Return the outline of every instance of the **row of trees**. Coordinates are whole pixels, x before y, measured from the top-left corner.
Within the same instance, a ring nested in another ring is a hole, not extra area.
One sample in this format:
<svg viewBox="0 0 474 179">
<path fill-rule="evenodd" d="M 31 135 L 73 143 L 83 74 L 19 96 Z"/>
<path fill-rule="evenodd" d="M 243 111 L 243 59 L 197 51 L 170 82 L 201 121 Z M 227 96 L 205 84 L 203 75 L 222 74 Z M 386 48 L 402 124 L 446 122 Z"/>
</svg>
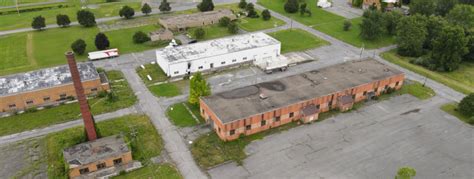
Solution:
<svg viewBox="0 0 474 179">
<path fill-rule="evenodd" d="M 91 12 L 87 10 L 79 10 L 76 14 L 77 20 L 79 24 L 85 27 L 91 27 L 96 25 L 95 15 Z M 46 27 L 46 23 L 45 18 L 40 15 L 33 18 L 32 24 L 31 25 L 33 29 L 41 30 Z M 58 14 L 56 17 L 56 23 L 61 27 L 66 27 L 70 25 L 71 21 L 68 15 Z M 128 6 L 123 6 L 119 13 L 120 17 L 124 17 L 124 18 L 128 19 L 132 18 L 135 14 L 134 9 Z M 167 0 L 163 0 L 159 7 L 160 11 L 169 12 L 171 8 Z M 151 7 L 146 3 L 141 8 L 142 13 L 149 15 L 152 11 Z"/>
</svg>

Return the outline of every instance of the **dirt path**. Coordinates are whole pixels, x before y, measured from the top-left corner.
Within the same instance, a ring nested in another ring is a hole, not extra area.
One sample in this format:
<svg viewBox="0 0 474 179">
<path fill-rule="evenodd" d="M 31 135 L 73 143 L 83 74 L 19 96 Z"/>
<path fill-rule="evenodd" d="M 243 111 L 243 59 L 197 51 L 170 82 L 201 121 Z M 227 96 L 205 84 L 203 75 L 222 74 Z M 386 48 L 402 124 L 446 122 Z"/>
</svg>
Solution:
<svg viewBox="0 0 474 179">
<path fill-rule="evenodd" d="M 26 46 L 27 58 L 28 61 L 30 66 L 36 66 L 37 64 L 37 62 L 35 58 L 34 57 L 34 48 L 33 39 L 33 35 L 32 33 L 28 33 L 27 36 Z"/>
</svg>

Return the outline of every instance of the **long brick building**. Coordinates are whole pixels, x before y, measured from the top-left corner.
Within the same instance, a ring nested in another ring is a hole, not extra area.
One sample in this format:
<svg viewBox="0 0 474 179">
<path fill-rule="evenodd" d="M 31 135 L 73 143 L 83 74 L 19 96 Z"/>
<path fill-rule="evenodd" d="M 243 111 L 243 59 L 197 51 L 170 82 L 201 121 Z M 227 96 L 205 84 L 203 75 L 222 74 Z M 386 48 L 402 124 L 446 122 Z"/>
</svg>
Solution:
<svg viewBox="0 0 474 179">
<path fill-rule="evenodd" d="M 213 128 L 222 140 L 235 140 L 241 135 L 249 135 L 288 123 L 292 121 L 300 120 L 306 123 L 317 120 L 320 113 L 333 109 L 337 109 L 343 111 L 351 109 L 354 103 L 379 95 L 389 89 L 400 89 L 404 81 L 404 74 L 400 71 L 371 59 L 365 60 L 348 62 L 283 78 L 273 81 L 262 83 L 219 93 L 206 97 L 202 97 L 200 101 L 201 115 Z"/>
<path fill-rule="evenodd" d="M 29 107 L 34 107 L 54 104 L 55 103 L 66 100 L 69 96 L 76 97 L 76 95 L 68 65 L 64 65 L 40 70 L 6 76 L 0 77 L 0 112 L 6 112 L 18 110 L 22 110 Z M 99 74 L 92 62 L 78 64 L 81 79 L 86 95 L 91 95 L 103 90 L 108 90 L 110 89 L 107 77 L 103 73 Z"/>
</svg>

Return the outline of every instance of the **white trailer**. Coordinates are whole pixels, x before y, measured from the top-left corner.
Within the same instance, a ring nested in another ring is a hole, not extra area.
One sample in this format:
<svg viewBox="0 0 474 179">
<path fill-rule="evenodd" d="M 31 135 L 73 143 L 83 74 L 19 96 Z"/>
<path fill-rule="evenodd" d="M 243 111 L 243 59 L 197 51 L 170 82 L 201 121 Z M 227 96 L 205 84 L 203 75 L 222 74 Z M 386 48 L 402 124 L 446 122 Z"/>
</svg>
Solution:
<svg viewBox="0 0 474 179">
<path fill-rule="evenodd" d="M 288 60 L 285 56 L 281 55 L 279 55 L 275 57 L 267 57 L 259 59 L 258 59 L 253 63 L 260 68 L 268 74 L 272 73 L 275 70 L 285 71 L 288 67 Z"/>
<path fill-rule="evenodd" d="M 96 60 L 110 58 L 117 57 L 119 56 L 119 52 L 117 48 L 113 49 L 110 49 L 101 51 L 89 52 L 88 55 L 88 59 L 91 60 Z"/>
</svg>

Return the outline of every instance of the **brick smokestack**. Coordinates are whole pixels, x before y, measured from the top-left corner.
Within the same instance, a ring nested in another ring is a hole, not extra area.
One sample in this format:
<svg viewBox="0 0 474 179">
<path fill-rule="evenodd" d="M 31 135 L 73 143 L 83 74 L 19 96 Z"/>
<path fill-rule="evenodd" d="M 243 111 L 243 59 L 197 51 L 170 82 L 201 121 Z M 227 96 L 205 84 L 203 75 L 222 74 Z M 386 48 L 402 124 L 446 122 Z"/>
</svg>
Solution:
<svg viewBox="0 0 474 179">
<path fill-rule="evenodd" d="M 67 59 L 74 86 L 79 104 L 87 136 L 88 140 L 92 141 L 97 139 L 97 134 L 93 117 L 90 111 L 90 110 L 81 80 L 79 71 L 77 67 L 77 62 L 76 64 L 74 53 L 72 52 L 66 52 L 65 55 Z"/>
</svg>

